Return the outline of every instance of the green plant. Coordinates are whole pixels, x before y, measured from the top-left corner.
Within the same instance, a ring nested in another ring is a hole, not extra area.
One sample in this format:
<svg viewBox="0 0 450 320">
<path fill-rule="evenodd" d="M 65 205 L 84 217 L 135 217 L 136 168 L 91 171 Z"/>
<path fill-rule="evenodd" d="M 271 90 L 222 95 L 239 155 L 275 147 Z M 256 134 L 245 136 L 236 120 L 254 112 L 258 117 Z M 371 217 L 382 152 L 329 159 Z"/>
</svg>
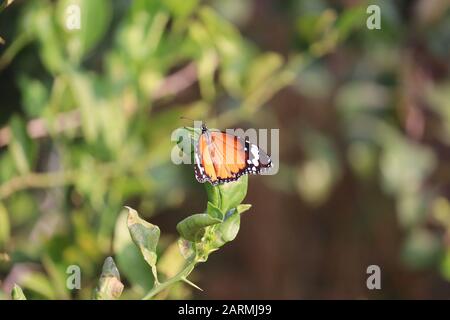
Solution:
<svg viewBox="0 0 450 320">
<path fill-rule="evenodd" d="M 176 274 L 161 281 L 159 279 L 157 264 L 158 260 L 157 247 L 160 237 L 160 231 L 159 227 L 148 222 L 141 218 L 136 210 L 128 207 L 127 226 L 130 236 L 143 258 L 151 268 L 153 279 L 153 286 L 142 299 L 146 300 L 151 299 L 169 287 L 181 281 L 192 286 L 197 289 L 202 290 L 187 278 L 199 263 L 206 262 L 210 254 L 218 250 L 227 243 L 235 239 L 240 229 L 241 214 L 250 209 L 251 205 L 242 203 L 247 193 L 248 183 L 248 176 L 244 175 L 236 181 L 215 186 L 205 182 L 205 187 L 208 199 L 205 212 L 190 215 L 177 224 L 177 229 L 180 235 L 177 244 L 180 252 L 185 260 Z M 98 286 L 94 293 L 94 299 L 116 299 L 120 297 L 124 287 L 120 279 L 119 271 L 112 258 L 108 256 L 104 263 Z M 196 138 L 196 133 L 192 128 L 181 129 L 184 137 L 188 137 L 192 144 Z M 14 299 L 25 299 L 22 290 L 16 285 L 11 294 Z"/>
<path fill-rule="evenodd" d="M 448 74 L 449 11 L 444 0 L 423 7 L 427 1 L 418 1 L 415 11 L 393 1 L 379 1 L 382 12 L 382 30 L 368 30 L 366 25 L 368 1 L 343 1 L 271 0 L 261 6 L 258 1 L 224 0 L 136 0 L 132 1 L 80 0 L 0 0 L 0 300 L 21 297 L 20 286 L 28 299 L 81 299 L 118 297 L 121 280 L 125 285 L 119 296 L 123 299 L 141 298 L 158 286 L 157 298 L 191 299 L 192 289 L 176 276 L 188 266 L 173 233 L 162 231 L 154 252 L 158 258 L 152 268 L 134 243 L 127 226 L 128 210 L 122 209 L 125 203 L 136 209 L 144 220 L 154 222 L 167 212 L 184 215 L 187 202 L 197 204 L 203 193 L 189 169 L 170 162 L 172 128 L 181 126 L 180 116 L 207 120 L 209 125 L 228 129 L 235 126 L 280 128 L 280 171 L 254 188 L 270 189 L 272 200 L 255 224 L 267 225 L 267 219 L 276 223 L 270 228 L 271 236 L 252 244 L 251 250 L 265 250 L 270 244 L 279 257 L 263 256 L 275 276 L 282 270 L 288 284 L 301 286 L 305 276 L 296 272 L 299 263 L 306 269 L 321 267 L 316 259 L 307 259 L 311 265 L 303 265 L 306 259 L 294 259 L 284 253 L 292 244 L 301 251 L 306 236 L 315 234 L 318 220 L 330 237 L 313 237 L 325 252 L 347 251 L 349 264 L 360 262 L 362 249 L 389 262 L 400 260 L 409 268 L 424 270 L 438 269 L 443 277 L 450 281 L 450 248 L 446 240 L 450 233 L 449 162 L 444 153 L 450 145 L 450 82 Z M 218 245 L 206 241 L 211 232 L 219 228 L 222 213 L 215 188 L 207 189 L 210 199 L 203 213 L 187 218 L 179 227 L 187 253 L 195 243 L 201 254 Z M 247 294 L 271 293 L 276 297 L 285 297 L 278 281 L 259 281 Z M 66 29 L 67 4 L 80 4 L 82 29 Z M 66 287 L 67 267 L 76 264 L 82 271 L 80 291 Z M 213 270 L 236 280 L 244 274 L 218 263 Z M 242 282 L 238 281 L 206 298 L 225 297 Z M 415 285 L 385 293 L 402 298 Z M 323 263 L 334 264 L 340 255 L 324 255 Z M 249 264 L 249 272 L 261 271 L 261 262 Z M 197 269 L 186 278 L 196 282 Z M 336 281 L 332 289 L 335 293 L 343 290 Z M 404 272 L 400 265 L 388 277 Z M 147 261 L 152 262 L 155 256 L 146 252 Z M 305 292 L 296 288 L 284 288 L 290 292 Z M 203 233 L 204 242 L 194 240 Z M 334 271 L 327 277 L 342 276 Z M 286 214 L 270 216 L 277 210 Z M 249 232 L 263 232 L 261 227 Z"/>
<path fill-rule="evenodd" d="M 157 247 L 160 236 L 160 231 L 158 227 L 140 218 L 136 210 L 128 207 L 128 215 L 127 224 L 131 237 L 145 260 L 151 268 L 154 280 L 153 287 L 142 299 L 150 299 L 177 282 L 181 281 L 201 290 L 198 286 L 187 279 L 198 263 L 206 262 L 210 254 L 216 251 L 225 244 L 235 239 L 240 227 L 241 214 L 252 207 L 248 204 L 241 204 L 247 194 L 248 176 L 243 176 L 237 181 L 214 186 L 208 183 L 205 184 L 208 200 L 205 212 L 191 215 L 179 222 L 177 228 L 180 235 L 178 242 L 179 249 L 185 261 L 179 272 L 161 282 L 158 276 L 157 263 L 158 259 L 157 252 Z M 116 283 L 121 280 L 117 272 L 105 271 L 105 266 L 102 274 L 113 274 L 112 281 Z M 193 142 L 195 131 L 184 128 L 186 134 L 191 136 Z M 113 289 L 105 289 L 105 297 L 110 298 L 114 295 L 107 293 Z M 106 269 L 117 270 L 111 266 Z M 109 288 L 113 286 L 105 286 Z"/>
<path fill-rule="evenodd" d="M 21 288 L 21 287 L 16 284 L 15 284 L 12 290 L 11 295 L 13 300 L 26 300 L 26 298 Z"/>
<path fill-rule="evenodd" d="M 293 81 L 296 76 L 298 58 L 296 54 L 285 58 L 279 53 L 264 51 L 240 34 L 238 27 L 218 12 L 213 3 L 190 0 L 79 1 L 83 21 L 81 30 L 66 30 L 65 23 L 68 1 L 32 0 L 14 3 L 1 13 L 2 24 L 8 27 L 0 31 L 6 45 L 0 45 L 0 72 L 14 71 L 14 79 L 2 78 L 2 111 L 0 118 L 0 274 L 2 280 L 13 274 L 16 266 L 27 276 L 16 280 L 29 299 L 89 299 L 96 284 L 96 277 L 104 257 L 112 255 L 130 290 L 124 290 L 122 297 L 133 299 L 141 296 L 153 288 L 152 270 L 135 247 L 126 227 L 127 213 L 121 209 L 129 200 L 145 219 L 152 218 L 167 209 L 180 208 L 194 179 L 186 179 L 180 166 L 173 166 L 168 156 L 172 148 L 169 138 L 172 128 L 180 126 L 180 115 L 208 120 L 229 128 L 239 121 L 250 123 L 258 121 L 257 113 L 276 92 Z M 170 278 L 183 257 L 175 255 L 176 243 L 171 246 L 172 235 L 164 234 L 159 241 L 160 279 Z M 81 289 L 72 291 L 65 287 L 66 268 L 75 263 L 83 272 Z M 169 297 L 189 298 L 190 289 L 179 283 Z M 13 83 L 21 97 L 17 99 L 8 99 L 8 83 Z M 0 289 L 0 299 L 9 298 L 10 286 Z M 19 268 L 23 262 L 35 263 L 38 268 Z M 194 92 L 192 99 L 179 99 L 180 94 Z M 227 107 L 218 112 L 217 106 L 227 101 Z M 48 199 L 51 207 L 42 206 L 42 198 Z M 31 233 L 36 236 L 36 241 L 26 241 Z M 52 226 L 43 231 L 41 225 Z"/>
<path fill-rule="evenodd" d="M 140 218 L 136 210 L 127 206 L 128 212 L 127 226 L 131 237 L 152 270 L 154 281 L 152 289 L 143 297 L 144 301 L 150 299 L 181 280 L 197 289 L 202 290 L 187 278 L 199 263 L 206 262 L 210 254 L 216 251 L 225 244 L 235 239 L 240 227 L 241 214 L 250 209 L 251 205 L 247 204 L 241 204 L 247 194 L 248 176 L 243 176 L 237 181 L 213 187 L 209 182 L 205 184 L 208 200 L 205 212 L 191 215 L 178 223 L 177 229 L 180 234 L 178 245 L 180 252 L 186 261 L 180 271 L 173 276 L 160 282 L 157 267 L 158 258 L 157 253 L 157 247 L 160 236 L 160 231 L 158 227 Z M 116 299 L 120 297 L 124 287 L 121 281 L 119 272 L 112 258 L 108 256 L 104 263 L 99 283 L 94 293 L 94 299 Z M 26 299 L 20 287 L 15 285 L 11 294 L 12 298 L 16 300 L 22 300 Z"/>
</svg>

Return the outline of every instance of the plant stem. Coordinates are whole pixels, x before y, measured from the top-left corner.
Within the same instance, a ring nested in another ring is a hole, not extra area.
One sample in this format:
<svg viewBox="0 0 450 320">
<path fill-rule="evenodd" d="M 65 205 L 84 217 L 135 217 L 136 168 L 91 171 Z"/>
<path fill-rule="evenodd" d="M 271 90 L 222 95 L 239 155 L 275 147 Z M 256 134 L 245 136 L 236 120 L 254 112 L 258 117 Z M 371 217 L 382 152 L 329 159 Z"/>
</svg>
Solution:
<svg viewBox="0 0 450 320">
<path fill-rule="evenodd" d="M 21 33 L 9 46 L 4 52 L 2 56 L 0 58 L 0 70 L 2 70 L 10 63 L 20 50 L 28 44 L 32 39 L 29 33 Z"/>
<path fill-rule="evenodd" d="M 171 285 L 187 277 L 193 270 L 196 264 L 198 263 L 197 260 L 193 260 L 181 271 L 176 275 L 168 280 L 164 282 L 153 285 L 155 286 L 141 299 L 144 300 L 149 300 L 159 293 L 167 288 Z"/>
<path fill-rule="evenodd" d="M 76 176 L 76 172 L 69 170 L 67 171 L 63 171 L 43 173 L 29 173 L 25 175 L 15 177 L 1 185 L 0 186 L 0 199 L 4 199 L 16 192 L 28 188 L 46 188 L 60 186 L 64 185 L 74 180 Z"/>
</svg>

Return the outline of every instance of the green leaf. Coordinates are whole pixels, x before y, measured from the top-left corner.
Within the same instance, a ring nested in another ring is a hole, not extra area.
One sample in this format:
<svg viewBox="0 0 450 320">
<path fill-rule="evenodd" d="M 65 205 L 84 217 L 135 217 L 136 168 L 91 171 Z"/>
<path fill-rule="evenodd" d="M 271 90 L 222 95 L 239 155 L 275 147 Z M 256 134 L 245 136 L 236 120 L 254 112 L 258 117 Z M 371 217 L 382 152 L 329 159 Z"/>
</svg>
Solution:
<svg viewBox="0 0 450 320">
<path fill-rule="evenodd" d="M 205 227 L 216 224 L 221 222 L 221 220 L 210 216 L 209 214 L 195 214 L 186 218 L 177 224 L 177 230 L 182 237 L 187 240 L 195 242 L 203 235 Z"/>
<path fill-rule="evenodd" d="M 238 232 L 240 227 L 240 215 L 238 211 L 236 210 L 233 214 L 228 217 L 220 226 L 217 231 L 219 232 L 224 242 L 228 242 L 234 240 L 237 235 Z"/>
<path fill-rule="evenodd" d="M 223 184 L 217 186 L 213 186 L 209 183 L 205 183 L 205 187 L 207 192 L 209 202 L 210 202 L 217 207 L 223 212 L 226 212 L 240 204 L 244 199 L 247 193 L 248 181 L 248 176 L 244 175 L 236 181 Z"/>
<path fill-rule="evenodd" d="M 122 293 L 124 286 L 121 281 L 119 271 L 116 266 L 112 257 L 107 257 L 103 265 L 102 272 L 99 282 L 98 286 L 96 289 L 94 298 L 97 300 L 109 300 L 118 299 Z"/>
<path fill-rule="evenodd" d="M 226 243 L 231 241 L 235 239 L 239 231 L 240 227 L 240 215 L 244 212 L 250 209 L 251 205 L 249 204 L 238 205 L 235 209 L 230 210 L 225 218 L 225 221 L 220 224 L 215 231 L 215 236 L 213 242 L 215 247 L 221 247 Z"/>
<path fill-rule="evenodd" d="M 16 284 L 14 284 L 14 286 L 11 292 L 11 296 L 13 300 L 27 300 L 21 288 L 21 287 Z"/>
<path fill-rule="evenodd" d="M 30 9 L 24 19 L 25 22 L 23 27 L 35 36 L 36 36 L 39 42 L 39 53 L 43 64 L 47 70 L 54 74 L 59 72 L 67 66 L 66 62 L 66 57 L 63 49 L 61 40 L 57 31 L 57 24 L 54 18 L 54 8 L 48 1 L 43 1 L 39 2 L 30 2 Z"/>
<path fill-rule="evenodd" d="M 98 110 L 99 100 L 92 89 L 95 83 L 92 77 L 79 72 L 72 72 L 68 74 L 70 86 L 74 96 L 76 97 L 81 115 L 81 122 L 83 135 L 87 142 L 92 143 L 97 142 L 100 131 L 100 115 Z M 97 108 L 91 108 L 94 104 Z"/>
<path fill-rule="evenodd" d="M 350 34 L 354 30 L 358 28 L 363 25 L 367 17 L 366 11 L 366 7 L 362 4 L 348 9 L 340 15 L 336 23 L 337 30 L 338 28 L 340 41 L 345 40 Z"/>
<path fill-rule="evenodd" d="M 218 14 L 211 8 L 204 6 L 199 11 L 199 16 L 201 20 L 204 24 L 209 34 L 214 41 L 217 47 L 222 54 L 226 56 L 233 56 L 239 53 L 238 51 L 240 42 L 242 39 L 238 29 L 233 25 L 223 18 Z"/>
<path fill-rule="evenodd" d="M 113 248 L 117 264 L 121 271 L 123 276 L 133 285 L 133 289 L 138 292 L 143 293 L 151 289 L 153 285 L 152 271 L 149 265 L 145 261 L 136 245 L 134 244 L 127 226 L 127 221 L 128 211 L 123 210 L 120 214 L 117 220 L 114 235 Z"/>
<path fill-rule="evenodd" d="M 43 298 L 52 300 L 56 298 L 55 291 L 48 277 L 44 273 L 36 271 L 32 271 L 24 275 L 21 281 L 21 285 L 26 289 L 33 291 L 38 294 L 42 296 Z"/>
<path fill-rule="evenodd" d="M 6 208 L 0 201 L 0 250 L 4 248 L 8 242 L 10 237 L 10 223 L 8 213 Z"/>
<path fill-rule="evenodd" d="M 253 205 L 249 204 L 240 204 L 242 205 L 238 205 L 236 209 L 239 214 L 241 214 L 246 211 L 248 211 L 251 207 Z"/>
<path fill-rule="evenodd" d="M 140 250 L 144 258 L 150 266 L 155 267 L 157 259 L 156 248 L 159 240 L 160 234 L 160 228 L 144 220 L 139 217 L 137 211 L 129 207 L 126 208 L 129 210 L 127 225 L 131 236 L 134 242 Z"/>
<path fill-rule="evenodd" d="M 22 100 L 21 98 L 23 108 L 30 117 L 40 117 L 48 103 L 49 98 L 49 94 L 48 90 L 43 81 L 42 81 L 24 75 L 19 77 L 18 82 L 21 92 Z"/>
<path fill-rule="evenodd" d="M 164 5 L 177 17 L 185 17 L 191 14 L 198 4 L 199 0 L 165 0 Z"/>
<path fill-rule="evenodd" d="M 219 208 L 212 203 L 208 201 L 207 206 L 207 213 L 212 217 L 218 219 L 223 220 L 225 215 L 224 214 Z"/>
<path fill-rule="evenodd" d="M 33 147 L 29 137 L 28 136 L 26 126 L 24 122 L 20 117 L 14 116 L 11 121 L 10 125 L 12 132 L 12 138 L 9 146 L 17 168 L 20 173 L 23 174 L 30 172 L 30 169 L 32 161 Z"/>
<path fill-rule="evenodd" d="M 137 246 L 139 248 L 144 259 L 151 267 L 154 278 L 154 284 L 155 286 L 159 283 L 158 278 L 156 266 L 157 257 L 156 250 L 160 235 L 160 228 L 144 220 L 139 217 L 137 211 L 129 207 L 126 207 L 129 211 L 127 222 L 127 224 L 131 237 L 133 241 Z"/>
<path fill-rule="evenodd" d="M 70 290 L 67 285 L 68 273 L 68 268 L 67 264 L 59 259 L 58 255 L 63 251 L 66 244 L 62 242 L 66 242 L 60 238 L 56 237 L 51 240 L 52 244 L 49 243 L 47 252 L 44 254 L 42 254 L 42 265 L 48 277 L 51 282 L 55 292 L 56 297 L 63 300 L 70 299 Z M 89 236 L 87 238 L 84 232 L 75 232 L 80 235 L 80 238 L 86 239 L 86 247 L 90 244 L 95 242 L 88 242 L 91 240 Z M 84 264 L 80 261 L 79 265 L 82 270 L 84 270 Z M 61 245 L 61 247 L 57 247 L 57 245 Z"/>
</svg>

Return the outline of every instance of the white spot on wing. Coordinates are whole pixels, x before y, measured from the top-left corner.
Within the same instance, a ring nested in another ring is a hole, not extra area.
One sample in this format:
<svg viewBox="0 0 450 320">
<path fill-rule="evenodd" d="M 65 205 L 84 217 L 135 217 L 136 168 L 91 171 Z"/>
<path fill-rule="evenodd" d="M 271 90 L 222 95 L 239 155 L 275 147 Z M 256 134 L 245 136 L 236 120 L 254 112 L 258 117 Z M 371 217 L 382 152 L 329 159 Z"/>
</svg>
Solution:
<svg viewBox="0 0 450 320">
<path fill-rule="evenodd" d="M 257 146 L 255 145 L 251 145 L 251 149 L 250 151 L 253 157 L 253 160 L 259 160 L 259 150 Z"/>
<path fill-rule="evenodd" d="M 202 167 L 197 153 L 196 152 L 195 156 L 197 164 L 197 166 L 199 169 L 201 174 L 204 175 L 203 169 Z"/>
</svg>

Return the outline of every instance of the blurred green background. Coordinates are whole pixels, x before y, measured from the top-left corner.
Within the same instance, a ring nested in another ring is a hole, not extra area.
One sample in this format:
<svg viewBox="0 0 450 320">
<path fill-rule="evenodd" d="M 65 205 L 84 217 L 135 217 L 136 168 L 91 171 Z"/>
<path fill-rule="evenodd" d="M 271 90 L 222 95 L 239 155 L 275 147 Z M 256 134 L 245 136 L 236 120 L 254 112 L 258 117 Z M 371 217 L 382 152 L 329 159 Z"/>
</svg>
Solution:
<svg viewBox="0 0 450 320">
<path fill-rule="evenodd" d="M 176 246 L 176 223 L 191 213 L 204 211 L 206 197 L 203 186 L 195 181 L 192 165 L 173 165 L 170 156 L 175 144 L 171 140 L 172 131 L 190 123 L 180 120 L 180 116 L 206 120 L 212 128 L 280 128 L 280 170 L 276 176 L 250 177 L 247 202 L 254 206 L 243 216 L 239 237 L 197 268 L 191 278 L 206 291 L 200 293 L 180 283 L 158 298 L 236 299 L 381 298 L 450 298 L 450 149 L 450 9 L 448 0 L 370 1 L 381 8 L 381 31 L 366 28 L 368 2 L 353 0 L 209 0 L 112 0 L 16 0 L 9 6 L 3 0 L 0 15 L 0 260 L 0 298 L 7 299 L 15 282 L 20 285 L 29 299 L 90 299 L 105 257 L 113 255 L 126 287 L 123 298 L 140 298 L 152 285 L 151 272 L 129 238 L 123 205 L 135 207 L 143 217 L 162 228 L 160 270 L 166 277 L 175 274 L 182 262 Z M 66 289 L 67 266 L 79 265 L 82 273 L 81 290 Z M 382 290 L 368 290 L 366 268 L 372 264 L 380 265 Z M 67 30 L 68 5 L 77 4 L 81 9 L 81 30 Z"/>
</svg>

